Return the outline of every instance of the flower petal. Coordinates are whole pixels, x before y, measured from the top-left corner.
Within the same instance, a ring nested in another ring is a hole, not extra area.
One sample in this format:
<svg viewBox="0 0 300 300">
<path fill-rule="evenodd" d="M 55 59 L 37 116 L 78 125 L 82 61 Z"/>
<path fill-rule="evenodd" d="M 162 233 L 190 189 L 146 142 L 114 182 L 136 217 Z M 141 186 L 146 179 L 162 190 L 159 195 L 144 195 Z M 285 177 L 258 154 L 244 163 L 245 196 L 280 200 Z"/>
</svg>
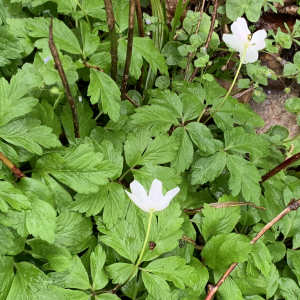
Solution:
<svg viewBox="0 0 300 300">
<path fill-rule="evenodd" d="M 135 204 L 137 206 L 144 211 L 150 213 L 150 209 L 151 208 L 147 207 L 146 202 L 145 202 L 140 198 L 135 195 L 130 193 L 125 190 L 126 193 L 129 197 Z"/>
<path fill-rule="evenodd" d="M 244 51 L 244 48 L 245 46 L 243 42 L 237 40 L 234 35 L 230 34 L 223 34 L 223 40 L 227 45 L 228 46 L 235 50 L 235 51 L 242 52 Z"/>
<path fill-rule="evenodd" d="M 156 210 L 159 211 L 160 211 L 164 209 L 168 206 L 170 202 L 177 194 L 180 190 L 181 189 L 177 187 L 167 192 L 165 196 L 163 196 L 163 198 L 159 205 L 159 209 Z"/>
<path fill-rule="evenodd" d="M 250 63 L 252 63 L 258 60 L 258 52 L 256 50 L 252 51 L 252 47 L 249 47 L 246 52 L 243 62 L 243 64 Z M 240 56 L 242 55 L 241 53 Z"/>
<path fill-rule="evenodd" d="M 150 208 L 154 209 L 154 211 L 157 211 L 156 207 L 157 208 L 162 200 L 163 197 L 162 192 L 162 183 L 160 180 L 156 179 L 154 179 L 152 183 L 151 188 L 149 194 L 149 202 Z"/>
<path fill-rule="evenodd" d="M 240 17 L 231 25 L 231 29 L 233 34 L 236 38 L 236 39 L 241 40 L 244 44 L 248 43 L 248 36 L 250 33 L 249 29 L 248 28 L 247 23 L 245 19 Z"/>
<path fill-rule="evenodd" d="M 250 42 L 250 44 L 257 44 L 262 42 L 266 39 L 267 35 L 267 32 L 264 30 L 259 30 L 254 33 Z"/>
<path fill-rule="evenodd" d="M 135 179 L 130 185 L 131 192 L 136 196 L 142 200 L 146 203 L 148 199 L 147 193 L 143 186 L 137 181 Z"/>
<path fill-rule="evenodd" d="M 262 49 L 266 47 L 266 45 L 265 41 L 261 41 L 261 42 L 248 46 L 251 47 L 252 51 L 255 51 L 253 50 L 257 51 Z"/>
</svg>

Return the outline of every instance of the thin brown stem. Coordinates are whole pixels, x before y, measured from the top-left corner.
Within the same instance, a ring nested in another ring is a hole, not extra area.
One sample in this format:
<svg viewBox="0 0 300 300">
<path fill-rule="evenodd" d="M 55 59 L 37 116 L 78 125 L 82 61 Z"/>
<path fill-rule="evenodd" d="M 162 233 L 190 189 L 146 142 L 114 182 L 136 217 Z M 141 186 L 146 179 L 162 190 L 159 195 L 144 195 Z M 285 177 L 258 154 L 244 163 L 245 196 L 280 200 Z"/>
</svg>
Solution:
<svg viewBox="0 0 300 300">
<path fill-rule="evenodd" d="M 129 71 L 131 62 L 132 52 L 133 43 L 134 23 L 135 7 L 136 5 L 135 0 L 130 0 L 129 19 L 128 39 L 127 46 L 127 52 L 125 65 L 122 83 L 121 90 L 121 100 L 124 100 L 126 91 L 127 83 L 129 76 Z"/>
<path fill-rule="evenodd" d="M 136 0 L 136 10 L 138 26 L 139 35 L 140 37 L 144 37 L 144 33 L 143 22 L 142 12 L 141 7 L 140 0 Z M 141 70 L 141 74 L 139 78 L 136 86 L 136 90 L 139 91 L 141 90 L 143 75 L 144 70 L 144 66 L 142 66 Z"/>
<path fill-rule="evenodd" d="M 291 164 L 299 160 L 300 158 L 300 152 L 299 152 L 283 162 L 274 168 L 264 175 L 263 175 L 261 180 L 260 183 L 261 184 L 278 173 L 286 168 Z"/>
<path fill-rule="evenodd" d="M 267 224 L 264 227 L 252 240 L 250 243 L 255 244 L 259 238 L 277 222 L 281 219 L 287 214 L 291 211 L 296 210 L 300 207 L 300 200 L 299 198 L 296 202 L 295 199 L 292 199 L 288 205 L 283 211 Z M 219 288 L 230 274 L 235 268 L 236 267 L 238 263 L 233 263 L 223 275 L 218 282 L 208 293 L 205 299 L 206 300 L 211 300 L 212 298 Z"/>
<path fill-rule="evenodd" d="M 198 34 L 199 29 L 201 24 L 204 7 L 205 1 L 206 0 L 202 0 L 202 3 L 200 15 L 197 27 L 195 34 Z M 189 66 L 191 62 L 192 57 L 194 53 L 195 52 L 191 52 L 188 59 L 187 66 L 185 74 L 184 80 L 186 80 L 188 74 Z"/>
<path fill-rule="evenodd" d="M 214 3 L 214 7 L 213 12 L 211 18 L 211 24 L 208 36 L 206 41 L 205 48 L 207 49 L 209 45 L 212 35 L 214 29 L 215 23 L 217 12 L 218 4 L 218 0 L 215 0 Z M 196 67 L 193 72 L 189 80 L 189 82 L 192 82 L 197 73 L 199 68 L 197 67 Z"/>
<path fill-rule="evenodd" d="M 204 246 L 197 245 L 195 241 L 191 238 L 184 235 L 181 237 L 181 240 L 183 240 L 193 245 L 194 245 L 196 250 L 203 250 Z"/>
<path fill-rule="evenodd" d="M 74 129 L 75 137 L 78 138 L 80 137 L 79 130 L 79 124 L 77 112 L 74 99 L 73 98 L 67 79 L 60 59 L 59 56 L 57 49 L 54 42 L 53 35 L 53 20 L 51 17 L 51 20 L 49 30 L 49 42 L 48 40 L 49 47 L 53 57 L 55 64 L 55 69 L 57 69 L 62 81 L 68 100 L 70 106 L 72 111 Z"/>
<path fill-rule="evenodd" d="M 1 151 L 0 153 L 0 160 L 12 171 L 14 175 L 18 178 L 26 177 L 26 175 L 21 172 L 18 168 L 18 167 L 13 164 Z"/>
<path fill-rule="evenodd" d="M 136 107 L 137 107 L 138 109 L 139 105 L 133 101 L 127 93 L 125 93 L 125 97 Z"/>
<path fill-rule="evenodd" d="M 117 81 L 117 63 L 118 59 L 117 52 L 117 38 L 115 25 L 115 21 L 112 3 L 111 0 L 104 0 L 104 2 L 106 13 L 107 22 L 110 36 L 111 46 L 111 78 L 115 81 Z"/>
<path fill-rule="evenodd" d="M 99 67 L 90 65 L 88 64 L 84 64 L 85 67 L 92 68 L 102 72 L 105 73 L 104 70 Z"/>
</svg>

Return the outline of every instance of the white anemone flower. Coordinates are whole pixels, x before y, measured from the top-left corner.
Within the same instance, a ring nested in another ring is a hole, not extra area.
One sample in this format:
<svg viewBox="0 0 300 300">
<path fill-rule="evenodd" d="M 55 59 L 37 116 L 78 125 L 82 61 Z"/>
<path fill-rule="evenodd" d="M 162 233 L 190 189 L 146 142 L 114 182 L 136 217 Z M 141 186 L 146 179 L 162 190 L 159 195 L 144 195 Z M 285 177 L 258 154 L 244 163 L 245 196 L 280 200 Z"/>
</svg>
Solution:
<svg viewBox="0 0 300 300">
<path fill-rule="evenodd" d="M 232 34 L 223 34 L 223 41 L 230 47 L 239 53 L 241 58 L 243 54 L 246 46 L 247 48 L 243 62 L 245 64 L 254 62 L 258 60 L 258 51 L 266 47 L 265 39 L 268 33 L 264 30 L 257 31 L 253 34 L 252 38 L 245 19 L 239 17 L 231 26 Z"/>
<path fill-rule="evenodd" d="M 170 202 L 176 195 L 181 189 L 177 187 L 169 191 L 163 196 L 162 191 L 162 183 L 159 179 L 155 179 L 152 183 L 150 191 L 148 196 L 146 191 L 142 185 L 138 181 L 134 180 L 130 185 L 132 193 L 125 191 L 130 198 L 138 207 L 144 211 L 149 213 L 157 211 L 160 211 L 164 209 L 168 206 Z"/>
</svg>

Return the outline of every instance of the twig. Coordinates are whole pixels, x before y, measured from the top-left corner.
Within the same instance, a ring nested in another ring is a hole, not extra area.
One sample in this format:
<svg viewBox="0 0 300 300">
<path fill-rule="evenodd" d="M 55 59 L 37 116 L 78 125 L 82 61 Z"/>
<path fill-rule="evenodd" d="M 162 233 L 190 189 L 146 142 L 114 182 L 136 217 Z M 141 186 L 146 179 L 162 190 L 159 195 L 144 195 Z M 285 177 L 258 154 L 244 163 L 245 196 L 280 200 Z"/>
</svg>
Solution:
<svg viewBox="0 0 300 300">
<path fill-rule="evenodd" d="M 115 20 L 114 16 L 112 3 L 111 0 L 104 0 L 107 22 L 110 36 L 111 44 L 111 78 L 115 81 L 117 81 L 117 63 L 118 59 L 117 52 L 117 38 L 115 24 Z"/>
<path fill-rule="evenodd" d="M 26 175 L 21 172 L 18 168 L 18 167 L 13 164 L 1 151 L 0 153 L 0 160 L 12 171 L 14 175 L 18 178 L 26 177 Z"/>
<path fill-rule="evenodd" d="M 139 34 L 140 37 L 144 37 L 143 19 L 142 14 L 140 0 L 136 0 L 136 10 L 138 26 Z M 141 90 L 143 75 L 144 70 L 144 66 L 142 66 L 141 70 L 141 74 L 139 78 L 136 86 L 136 90 L 139 91 Z"/>
<path fill-rule="evenodd" d="M 198 33 L 202 19 L 203 12 L 204 8 L 205 0 L 202 0 L 202 3 L 200 15 L 197 27 L 195 34 L 199 34 Z M 194 53 L 195 52 L 191 52 L 188 59 L 187 66 L 184 78 L 184 80 L 186 80 L 188 73 L 189 67 L 192 57 Z"/>
<path fill-rule="evenodd" d="M 300 152 L 299 152 L 283 162 L 274 168 L 264 175 L 263 175 L 261 180 L 260 183 L 261 184 L 284 169 L 288 167 L 291 164 L 299 160 L 300 158 Z"/>
<path fill-rule="evenodd" d="M 49 42 L 48 40 L 49 47 L 53 57 L 55 64 L 55 68 L 57 69 L 62 81 L 68 100 L 70 106 L 72 111 L 74 129 L 75 137 L 78 138 L 80 137 L 79 130 L 79 125 L 77 112 L 74 99 L 73 99 L 67 79 L 62 66 L 61 60 L 60 60 L 58 52 L 54 42 L 53 35 L 53 20 L 51 17 L 51 20 L 49 30 Z"/>
<path fill-rule="evenodd" d="M 89 68 L 93 68 L 104 73 L 105 73 L 104 70 L 99 67 L 90 65 L 88 64 L 84 64 L 84 66 Z"/>
<path fill-rule="evenodd" d="M 292 199 L 286 208 L 278 215 L 271 221 L 267 224 L 264 227 L 252 240 L 250 243 L 252 244 L 252 245 L 256 243 L 259 238 L 277 222 L 281 219 L 292 210 L 297 210 L 300 206 L 300 200 L 299 198 L 296 202 L 295 199 Z M 208 293 L 205 299 L 203 300 L 211 300 L 213 296 L 226 279 L 235 268 L 236 267 L 238 263 L 233 263 L 223 275 L 218 282 Z"/>
<path fill-rule="evenodd" d="M 144 36 L 143 19 L 141 7 L 140 0 L 136 0 L 136 11 L 138 27 L 139 35 L 140 37 L 144 37 Z"/>
<path fill-rule="evenodd" d="M 210 206 L 215 208 L 216 209 L 228 207 L 232 207 L 249 205 L 255 208 L 265 210 L 265 208 L 263 207 L 257 206 L 254 204 L 250 202 L 232 201 L 228 201 L 224 202 L 219 202 L 207 204 Z M 195 214 L 203 210 L 204 208 L 205 207 L 201 206 L 195 209 L 187 209 L 187 208 L 183 210 L 186 214 L 191 215 Z"/>
<path fill-rule="evenodd" d="M 127 93 L 125 93 L 125 97 L 136 107 L 137 107 L 138 109 L 139 105 L 133 101 Z"/>
<path fill-rule="evenodd" d="M 215 24 L 216 17 L 217 13 L 218 4 L 218 0 L 215 0 L 214 5 L 214 7 L 213 12 L 211 18 L 211 24 L 209 33 L 206 41 L 205 48 L 207 49 L 209 45 L 212 35 Z M 199 68 L 197 67 L 196 67 L 193 72 L 188 82 L 192 82 L 197 73 Z"/>
<path fill-rule="evenodd" d="M 184 235 L 181 237 L 181 240 L 183 240 L 193 245 L 194 245 L 196 250 L 203 250 L 204 246 L 197 245 L 195 241 L 191 238 Z"/>
<path fill-rule="evenodd" d="M 247 89 L 234 95 L 232 95 L 232 97 L 238 99 L 251 92 L 253 92 L 254 88 L 254 86 L 252 85 Z"/>
<path fill-rule="evenodd" d="M 130 0 L 129 20 L 128 39 L 127 48 L 127 52 L 125 65 L 122 83 L 121 90 L 121 100 L 123 100 L 125 96 L 128 78 L 129 76 L 129 72 L 132 54 L 133 38 L 134 24 L 135 6 L 135 0 Z"/>
</svg>

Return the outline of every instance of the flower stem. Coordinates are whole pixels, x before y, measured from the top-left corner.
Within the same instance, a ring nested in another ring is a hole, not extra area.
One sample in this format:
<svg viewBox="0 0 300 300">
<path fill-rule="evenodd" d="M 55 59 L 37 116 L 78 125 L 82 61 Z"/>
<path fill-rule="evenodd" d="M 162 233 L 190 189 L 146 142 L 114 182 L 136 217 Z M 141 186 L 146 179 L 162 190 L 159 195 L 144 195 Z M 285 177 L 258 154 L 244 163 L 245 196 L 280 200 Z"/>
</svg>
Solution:
<svg viewBox="0 0 300 300">
<path fill-rule="evenodd" d="M 142 261 L 143 255 L 146 248 L 150 232 L 152 219 L 154 211 L 152 210 L 151 210 L 149 218 L 147 230 L 144 242 L 143 247 L 142 249 L 138 260 L 134 267 L 133 271 L 132 272 L 128 278 L 123 284 L 118 286 L 116 291 L 123 287 L 123 286 L 128 283 L 133 276 L 137 270 L 139 266 Z"/>
<path fill-rule="evenodd" d="M 80 1 L 74 0 L 73 0 L 80 8 L 85 16 L 86 19 L 89 27 L 90 31 L 92 31 L 92 29 L 91 25 L 89 21 L 89 19 L 84 9 L 80 3 L 78 2 Z"/>
<path fill-rule="evenodd" d="M 212 117 L 220 108 L 224 103 L 228 97 L 236 81 L 240 71 L 247 49 L 247 45 L 242 55 L 240 63 L 235 76 L 233 81 L 226 95 L 222 101 L 219 105 L 213 112 L 205 121 L 204 124 L 206 124 L 208 120 L 210 120 Z"/>
</svg>

